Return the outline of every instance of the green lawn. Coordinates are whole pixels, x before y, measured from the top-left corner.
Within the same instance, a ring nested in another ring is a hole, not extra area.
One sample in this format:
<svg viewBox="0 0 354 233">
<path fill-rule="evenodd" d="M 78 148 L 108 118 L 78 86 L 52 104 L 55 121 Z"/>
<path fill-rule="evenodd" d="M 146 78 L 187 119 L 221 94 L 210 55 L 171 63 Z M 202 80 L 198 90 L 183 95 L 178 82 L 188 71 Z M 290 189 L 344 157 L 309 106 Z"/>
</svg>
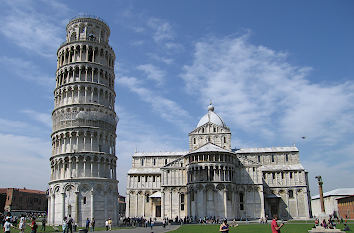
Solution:
<svg viewBox="0 0 354 233">
<path fill-rule="evenodd" d="M 243 224 L 236 227 L 230 228 L 230 232 L 239 233 L 267 233 L 271 232 L 270 224 Z M 219 232 L 219 226 L 215 225 L 184 225 L 176 230 L 171 232 L 176 233 L 214 233 Z M 306 233 L 312 228 L 313 224 L 303 224 L 299 223 L 297 224 L 293 224 L 289 223 L 284 225 L 281 230 L 282 233 Z M 353 232 L 354 224 L 349 224 L 351 231 L 348 232 Z M 339 225 L 337 228 L 341 229 L 345 226 Z"/>
<path fill-rule="evenodd" d="M 39 224 L 37 231 L 37 233 L 46 232 L 55 232 L 54 228 L 50 226 L 46 226 L 46 231 L 43 231 L 41 226 Z M 112 227 L 112 230 L 127 229 L 132 227 Z M 95 231 L 104 231 L 107 229 L 104 227 L 97 227 L 96 226 Z M 19 233 L 19 229 L 17 228 L 12 228 L 11 231 L 11 233 Z M 25 229 L 25 231 L 26 233 L 30 233 L 31 231 L 31 229 L 28 224 Z M 62 230 L 61 226 L 59 226 L 55 228 L 59 230 L 59 232 L 62 232 Z M 80 226 L 77 230 L 77 233 L 79 229 L 85 229 L 81 227 Z M 2 232 L 2 228 L 0 231 L 1 232 Z"/>
</svg>

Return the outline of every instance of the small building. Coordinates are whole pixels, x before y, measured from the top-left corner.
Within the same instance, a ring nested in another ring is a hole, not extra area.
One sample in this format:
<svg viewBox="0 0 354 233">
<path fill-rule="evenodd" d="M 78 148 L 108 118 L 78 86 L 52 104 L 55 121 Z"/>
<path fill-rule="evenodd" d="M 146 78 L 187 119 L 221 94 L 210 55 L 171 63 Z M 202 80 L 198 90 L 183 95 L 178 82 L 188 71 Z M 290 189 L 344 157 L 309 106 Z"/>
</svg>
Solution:
<svg viewBox="0 0 354 233">
<path fill-rule="evenodd" d="M 119 212 L 119 217 L 125 217 L 126 209 L 126 197 L 121 195 L 118 195 L 118 203 L 119 209 L 118 214 Z"/>
<path fill-rule="evenodd" d="M 6 212 L 17 213 L 27 213 L 31 212 L 40 213 L 47 213 L 47 196 L 45 191 L 26 189 L 27 188 L 22 189 L 12 188 L 0 188 L 1 197 L 0 204 L 4 203 L 3 206 L 0 206 L 0 209 Z M 3 199 L 5 196 L 5 202 Z"/>
<path fill-rule="evenodd" d="M 338 204 L 337 200 L 338 198 L 347 197 L 353 195 L 354 195 L 354 188 L 344 188 L 340 189 L 336 189 L 328 192 L 325 192 L 323 195 L 324 198 L 325 212 L 327 215 L 332 214 L 330 215 L 338 216 Z M 316 196 L 312 196 L 311 200 L 312 212 L 313 216 L 318 216 L 321 212 L 320 196 L 318 195 L 314 195 Z"/>
<path fill-rule="evenodd" d="M 354 219 L 354 195 L 351 195 L 351 196 L 339 198 L 337 199 L 338 205 L 338 212 L 339 216 L 348 219 Z"/>
</svg>

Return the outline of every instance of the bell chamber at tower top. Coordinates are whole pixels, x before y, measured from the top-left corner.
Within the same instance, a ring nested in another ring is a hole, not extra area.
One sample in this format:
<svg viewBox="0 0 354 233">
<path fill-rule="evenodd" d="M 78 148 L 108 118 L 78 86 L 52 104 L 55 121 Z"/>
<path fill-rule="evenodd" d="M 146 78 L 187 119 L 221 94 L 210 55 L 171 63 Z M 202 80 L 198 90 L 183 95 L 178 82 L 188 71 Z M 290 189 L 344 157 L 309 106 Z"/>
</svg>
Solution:
<svg viewBox="0 0 354 233">
<path fill-rule="evenodd" d="M 110 34 L 110 30 L 107 24 L 105 23 L 100 19 L 86 18 L 79 17 L 70 21 L 66 28 L 66 42 L 71 42 L 79 40 L 86 40 L 93 41 L 101 43 L 108 43 L 109 38 Z"/>
</svg>

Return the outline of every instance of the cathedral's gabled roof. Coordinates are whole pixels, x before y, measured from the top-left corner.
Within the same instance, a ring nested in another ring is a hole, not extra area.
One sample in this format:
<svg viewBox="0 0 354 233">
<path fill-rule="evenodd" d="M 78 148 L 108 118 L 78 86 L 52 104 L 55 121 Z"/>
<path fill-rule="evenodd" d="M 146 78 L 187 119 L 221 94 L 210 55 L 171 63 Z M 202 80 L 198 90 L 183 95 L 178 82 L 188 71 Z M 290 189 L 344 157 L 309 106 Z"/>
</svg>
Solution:
<svg viewBox="0 0 354 233">
<path fill-rule="evenodd" d="M 231 152 L 218 146 L 209 142 L 210 143 L 208 143 L 196 150 L 191 152 L 191 153 L 204 152 Z"/>
<path fill-rule="evenodd" d="M 235 151 L 235 153 L 259 153 L 276 152 L 299 152 L 298 148 L 295 146 L 291 146 L 293 147 L 275 147 L 257 148 L 242 148 Z"/>
<path fill-rule="evenodd" d="M 214 106 L 210 104 L 208 107 L 208 113 L 203 116 L 200 120 L 196 128 L 197 128 L 209 122 L 213 123 L 214 124 L 222 127 L 226 127 L 225 123 L 223 121 L 220 116 L 215 113 L 214 110 Z"/>
</svg>

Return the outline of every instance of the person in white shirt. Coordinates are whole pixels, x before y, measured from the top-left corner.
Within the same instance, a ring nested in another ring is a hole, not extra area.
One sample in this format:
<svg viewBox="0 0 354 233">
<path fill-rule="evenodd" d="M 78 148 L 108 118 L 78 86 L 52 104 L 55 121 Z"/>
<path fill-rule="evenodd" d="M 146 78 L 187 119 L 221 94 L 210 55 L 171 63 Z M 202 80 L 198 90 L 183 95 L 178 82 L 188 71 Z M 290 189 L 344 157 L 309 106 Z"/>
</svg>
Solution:
<svg viewBox="0 0 354 233">
<path fill-rule="evenodd" d="M 24 233 L 26 224 L 26 219 L 24 215 L 21 215 L 20 221 L 19 224 L 19 228 L 21 233 Z"/>
<path fill-rule="evenodd" d="M 7 216 L 6 221 L 3 226 L 3 229 L 5 233 L 10 233 L 11 226 L 12 228 L 13 226 L 10 222 L 10 218 L 8 217 Z"/>
</svg>

